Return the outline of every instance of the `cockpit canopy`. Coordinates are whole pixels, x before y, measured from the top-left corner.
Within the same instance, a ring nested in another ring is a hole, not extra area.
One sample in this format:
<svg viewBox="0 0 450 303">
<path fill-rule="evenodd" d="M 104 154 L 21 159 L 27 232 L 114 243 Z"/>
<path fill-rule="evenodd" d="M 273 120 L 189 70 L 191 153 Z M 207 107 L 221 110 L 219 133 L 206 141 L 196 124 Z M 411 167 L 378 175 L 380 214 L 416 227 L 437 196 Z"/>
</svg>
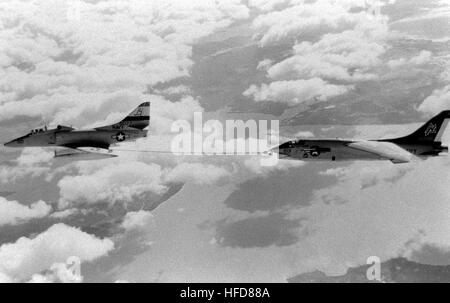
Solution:
<svg viewBox="0 0 450 303">
<path fill-rule="evenodd" d="M 41 133 L 49 131 L 48 130 L 47 126 L 44 126 L 31 130 L 32 131 L 28 134 L 31 135 L 37 134 Z M 73 128 L 68 126 L 58 125 L 56 128 L 57 131 L 70 131 L 75 129 Z"/>
<path fill-rule="evenodd" d="M 306 141 L 304 140 L 292 140 L 284 143 L 279 146 L 280 149 L 289 148 L 294 148 L 304 146 L 306 145 Z"/>
<path fill-rule="evenodd" d="M 47 126 L 43 126 L 45 127 L 38 128 L 31 130 L 31 134 L 35 134 L 40 133 L 47 131 Z"/>
<path fill-rule="evenodd" d="M 74 130 L 74 128 L 69 126 L 58 125 L 56 129 L 59 131 L 69 131 Z"/>
</svg>

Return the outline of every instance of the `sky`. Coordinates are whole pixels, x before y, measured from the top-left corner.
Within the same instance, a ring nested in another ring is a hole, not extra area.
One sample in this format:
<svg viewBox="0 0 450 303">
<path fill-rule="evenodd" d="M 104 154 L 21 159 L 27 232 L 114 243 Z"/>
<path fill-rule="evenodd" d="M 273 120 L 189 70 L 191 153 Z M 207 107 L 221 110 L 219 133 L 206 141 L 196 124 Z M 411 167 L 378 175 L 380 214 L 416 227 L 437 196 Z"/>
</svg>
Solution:
<svg viewBox="0 0 450 303">
<path fill-rule="evenodd" d="M 370 0 L 301 0 L 71 1 L 1 1 L 0 8 L 0 142 L 6 142 L 42 124 L 85 128 L 116 123 L 143 101 L 151 101 L 151 121 L 147 138 L 116 148 L 116 158 L 93 161 L 71 161 L 54 158 L 52 148 L 0 149 L 0 282 L 286 282 L 289 277 L 318 270 L 330 275 L 343 275 L 348 268 L 366 264 L 367 257 L 378 256 L 383 262 L 400 256 L 423 264 L 450 265 L 449 158 L 444 156 L 413 163 L 395 165 L 388 161 L 324 162 L 281 161 L 275 166 L 262 166 L 258 156 L 195 156 L 136 152 L 132 150 L 168 150 L 175 134 L 170 129 L 175 120 L 193 121 L 194 112 L 202 112 L 207 119 L 280 120 L 280 138 L 312 137 L 379 138 L 408 134 L 436 113 L 450 108 L 450 5 L 449 1 Z M 81 262 L 81 271 L 74 275 L 68 260 L 75 255 Z M 450 141 L 449 131 L 443 141 Z"/>
</svg>

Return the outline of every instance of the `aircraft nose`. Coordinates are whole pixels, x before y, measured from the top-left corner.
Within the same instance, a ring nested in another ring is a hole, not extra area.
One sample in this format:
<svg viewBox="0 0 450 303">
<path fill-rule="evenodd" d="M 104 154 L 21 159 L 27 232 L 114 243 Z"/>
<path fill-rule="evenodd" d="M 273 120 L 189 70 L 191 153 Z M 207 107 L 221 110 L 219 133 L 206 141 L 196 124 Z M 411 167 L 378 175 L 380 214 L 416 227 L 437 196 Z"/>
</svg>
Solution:
<svg viewBox="0 0 450 303">
<path fill-rule="evenodd" d="M 12 140 L 3 144 L 5 145 L 3 146 L 9 147 L 13 147 L 17 145 L 17 144 L 16 140 Z"/>
<path fill-rule="evenodd" d="M 266 152 L 264 153 L 267 154 L 271 155 L 273 154 L 284 155 L 285 149 L 284 144 L 277 146 L 270 149 Z"/>
</svg>

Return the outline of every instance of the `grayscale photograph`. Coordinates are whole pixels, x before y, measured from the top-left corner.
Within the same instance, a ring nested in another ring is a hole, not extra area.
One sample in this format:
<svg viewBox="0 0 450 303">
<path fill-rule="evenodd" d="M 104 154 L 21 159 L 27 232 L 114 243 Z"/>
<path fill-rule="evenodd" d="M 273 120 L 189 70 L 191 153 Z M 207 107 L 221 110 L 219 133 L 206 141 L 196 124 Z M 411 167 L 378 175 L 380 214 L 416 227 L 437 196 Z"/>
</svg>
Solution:
<svg viewBox="0 0 450 303">
<path fill-rule="evenodd" d="M 0 0 L 0 283 L 148 283 L 187 284 L 172 291 L 180 301 L 221 302 L 230 298 L 265 300 L 275 297 L 269 284 L 298 285 L 308 283 L 450 283 L 450 132 L 447 125 L 450 120 L 450 0 Z M 246 286 L 220 287 L 223 282 Z M 210 289 L 203 283 L 215 283 Z"/>
</svg>

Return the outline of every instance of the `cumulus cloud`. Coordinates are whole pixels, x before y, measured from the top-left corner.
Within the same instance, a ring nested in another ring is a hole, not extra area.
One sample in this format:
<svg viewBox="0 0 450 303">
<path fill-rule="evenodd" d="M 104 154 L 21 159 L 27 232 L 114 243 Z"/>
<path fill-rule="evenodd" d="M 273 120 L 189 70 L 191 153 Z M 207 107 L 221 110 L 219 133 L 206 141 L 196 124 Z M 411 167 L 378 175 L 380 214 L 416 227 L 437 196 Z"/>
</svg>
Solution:
<svg viewBox="0 0 450 303">
<path fill-rule="evenodd" d="M 249 9 L 238 1 L 206 1 L 121 1 L 79 2 L 79 18 L 70 18 L 69 13 L 73 3 L 69 1 L 54 1 L 26 3 L 19 1 L 10 1 L 7 9 L 0 11 L 1 28 L 0 43 L 6 46 L 0 57 L 0 119 L 11 119 L 20 115 L 45 118 L 53 123 L 90 124 L 105 118 L 105 106 L 112 112 L 126 109 L 130 106 L 143 101 L 142 93 L 155 84 L 187 76 L 193 63 L 191 57 L 192 45 L 202 38 L 232 23 L 249 17 Z"/>
<path fill-rule="evenodd" d="M 443 110 L 448 110 L 450 107 L 450 84 L 442 88 L 434 90 L 432 94 L 429 96 L 419 105 L 418 110 L 424 113 L 432 115 L 437 113 Z"/>
<path fill-rule="evenodd" d="M 423 242 L 439 246 L 448 246 L 449 218 L 449 207 L 448 203 L 450 175 L 448 174 L 449 162 L 444 156 L 404 166 L 393 166 L 389 162 L 373 164 L 366 162 L 352 163 L 348 167 L 329 169 L 325 173 L 337 177 L 337 184 L 315 191 L 311 207 L 299 211 L 302 217 L 310 218 L 308 227 L 315 231 L 305 242 L 312 244 L 315 257 L 298 263 L 306 264 L 314 259 L 316 268 L 323 270 L 330 274 L 344 274 L 348 267 L 364 264 L 369 256 L 378 256 L 383 260 L 399 256 L 403 253 L 404 245 L 422 231 L 424 235 Z M 312 253 L 307 248 L 304 255 Z M 309 246 L 303 243 L 302 247 Z"/>
<path fill-rule="evenodd" d="M 75 208 L 71 208 L 69 209 L 65 209 L 61 211 L 54 212 L 49 216 L 52 218 L 59 219 L 63 219 L 79 213 L 79 210 Z"/>
<path fill-rule="evenodd" d="M 181 120 L 192 121 L 195 112 L 203 112 L 203 109 L 198 100 L 188 96 L 182 98 L 176 102 L 170 102 L 166 100 L 159 100 L 156 102 L 152 102 L 151 113 L 151 121 L 150 130 L 156 133 L 170 133 L 172 125 L 174 121 Z"/>
<path fill-rule="evenodd" d="M 92 261 L 100 257 L 108 254 L 114 247 L 114 243 L 108 239 L 100 239 L 81 231 L 80 229 L 68 226 L 64 224 L 55 224 L 45 231 L 33 238 L 21 237 L 16 242 L 4 244 L 0 246 L 0 273 L 5 276 L 16 281 L 24 281 L 29 279 L 34 275 L 42 272 L 51 268 L 56 263 L 66 263 L 69 258 L 73 256 L 77 257 L 81 261 Z"/>
<path fill-rule="evenodd" d="M 314 97 L 320 97 L 314 101 L 325 100 L 330 97 L 347 93 L 355 82 L 374 80 L 378 77 L 375 69 L 382 61 L 378 58 L 387 50 L 385 45 L 389 34 L 386 15 L 372 13 L 372 7 L 368 1 L 341 1 L 319 0 L 306 3 L 293 1 L 289 2 L 261 2 L 264 11 L 265 6 L 272 7 L 279 4 L 285 6 L 282 10 L 269 12 L 258 16 L 253 22 L 253 26 L 258 33 L 253 38 L 259 41 L 260 47 L 269 47 L 275 44 L 286 43 L 293 46 L 291 55 L 279 62 L 274 63 L 268 59 L 261 61 L 258 67 L 267 71 L 267 77 L 273 82 L 259 86 L 252 85 L 243 94 L 247 96 L 252 96 L 255 101 L 270 100 L 294 105 Z M 416 60 L 424 60 L 425 54 Z"/>
<path fill-rule="evenodd" d="M 43 201 L 39 201 L 34 203 L 29 206 L 23 205 L 16 201 L 10 201 L 3 197 L 0 197 L 0 226 L 5 224 L 14 225 L 19 224 L 27 221 L 31 219 L 40 218 L 44 217 L 48 215 L 52 208 L 51 206 L 47 204 Z"/>
<path fill-rule="evenodd" d="M 42 274 L 33 274 L 31 278 L 27 283 L 79 283 L 83 281 L 83 277 L 77 268 L 70 268 L 70 266 L 77 266 L 82 264 L 77 264 L 78 261 L 74 261 L 76 262 L 71 264 L 61 263 L 55 263 L 47 270 Z"/>
<path fill-rule="evenodd" d="M 66 208 L 72 205 L 97 203 L 102 202 L 113 204 L 117 202 L 130 202 L 146 193 L 163 194 L 168 188 L 161 183 L 161 166 L 154 164 L 148 164 L 136 161 L 130 161 L 112 165 L 98 166 L 94 166 L 87 164 L 80 164 L 80 174 L 73 176 L 64 176 L 58 183 L 60 190 L 59 208 Z"/>
<path fill-rule="evenodd" d="M 193 163 L 182 163 L 170 170 L 170 172 L 166 176 L 166 180 L 172 182 L 191 182 L 199 184 L 213 184 L 221 180 L 230 176 L 230 172 L 225 169 L 226 168 L 216 166 L 211 164 Z"/>
<path fill-rule="evenodd" d="M 50 151 L 46 150 L 42 148 L 24 148 L 20 156 L 16 159 L 17 164 L 23 166 L 28 165 L 45 164 L 49 162 L 53 159 L 53 153 Z"/>
<path fill-rule="evenodd" d="M 309 138 L 314 137 L 314 134 L 312 132 L 308 131 L 300 131 L 296 133 L 294 137 L 297 138 Z"/>
<path fill-rule="evenodd" d="M 371 80 L 377 76 L 367 71 L 372 67 L 380 63 L 379 56 L 384 53 L 385 49 L 383 45 L 373 38 L 370 30 L 363 31 L 357 30 L 349 30 L 335 34 L 326 34 L 317 43 L 305 42 L 297 44 L 293 47 L 293 56 L 290 57 L 270 67 L 267 71 L 267 75 L 272 79 L 282 80 L 283 79 L 293 79 L 316 77 L 345 81 L 360 81 Z"/>
<path fill-rule="evenodd" d="M 0 183 L 8 183 L 15 182 L 20 179 L 27 177 L 36 177 L 44 174 L 49 172 L 51 163 L 50 161 L 53 159 L 53 152 L 46 150 L 42 148 L 24 148 L 20 155 L 17 159 L 13 161 L 12 165 L 0 165 Z"/>
<path fill-rule="evenodd" d="M 433 54 L 429 51 L 423 50 L 416 56 L 412 57 L 408 59 L 404 58 L 394 59 L 387 62 L 388 66 L 392 68 L 395 68 L 407 65 L 421 65 L 427 63 L 431 60 Z"/>
<path fill-rule="evenodd" d="M 121 225 L 125 230 L 133 230 L 142 228 L 148 225 L 152 222 L 153 216 L 150 211 L 139 210 L 141 211 L 132 212 L 128 212 L 125 216 Z"/>
<path fill-rule="evenodd" d="M 255 8 L 261 11 L 266 12 L 273 10 L 284 5 L 286 5 L 295 1 L 289 0 L 250 0 L 249 2 L 249 6 L 253 8 Z"/>
<path fill-rule="evenodd" d="M 319 78 L 312 78 L 305 80 L 302 79 L 298 80 L 276 81 L 269 84 L 263 84 L 259 87 L 255 85 L 250 86 L 243 94 L 246 96 L 252 96 L 255 101 L 267 101 L 282 102 L 294 105 L 307 101 L 312 98 L 317 98 L 317 101 L 324 101 L 331 97 L 345 93 L 353 87 L 347 86 L 330 84 Z"/>
<path fill-rule="evenodd" d="M 367 23 L 375 21 L 383 16 L 376 17 L 366 10 L 370 7 L 369 1 L 343 1 L 319 0 L 306 3 L 302 2 L 297 3 L 294 1 L 287 7 L 280 11 L 275 11 L 260 15 L 255 18 L 252 25 L 258 34 L 255 37 L 263 47 L 286 41 L 292 41 L 299 37 L 306 35 L 319 35 L 328 31 L 341 31 L 355 26 L 361 23 Z M 268 7 L 273 7 L 273 4 L 269 4 Z"/>
</svg>

